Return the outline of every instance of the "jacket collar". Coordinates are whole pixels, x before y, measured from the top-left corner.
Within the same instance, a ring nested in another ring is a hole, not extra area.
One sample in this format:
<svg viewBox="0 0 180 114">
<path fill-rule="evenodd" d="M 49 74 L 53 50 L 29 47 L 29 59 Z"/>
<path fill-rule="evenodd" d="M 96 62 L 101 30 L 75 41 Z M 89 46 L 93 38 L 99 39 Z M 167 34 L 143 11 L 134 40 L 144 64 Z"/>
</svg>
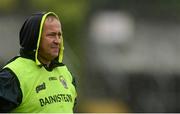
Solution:
<svg viewBox="0 0 180 114">
<path fill-rule="evenodd" d="M 64 66 L 64 64 L 59 62 L 58 59 L 58 57 L 56 58 L 53 60 L 52 59 L 50 66 L 49 64 L 49 68 L 46 64 L 41 64 L 37 66 L 44 67 L 46 68 L 46 70 L 51 71 L 55 68 L 59 66 Z M 33 60 L 35 63 L 35 53 L 37 52 L 33 51 L 29 51 L 22 48 L 20 50 L 20 57 L 21 57 Z"/>
</svg>

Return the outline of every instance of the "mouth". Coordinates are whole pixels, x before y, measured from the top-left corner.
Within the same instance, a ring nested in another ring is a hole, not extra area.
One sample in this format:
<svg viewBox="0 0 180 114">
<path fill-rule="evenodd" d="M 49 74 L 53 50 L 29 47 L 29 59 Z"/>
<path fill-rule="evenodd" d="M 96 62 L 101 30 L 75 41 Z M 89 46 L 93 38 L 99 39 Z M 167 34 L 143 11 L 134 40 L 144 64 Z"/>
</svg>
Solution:
<svg viewBox="0 0 180 114">
<path fill-rule="evenodd" d="M 58 49 L 60 48 L 55 46 L 51 48 L 55 48 L 56 49 L 57 48 Z"/>
<path fill-rule="evenodd" d="M 52 47 L 53 50 L 57 52 L 59 52 L 59 47 Z"/>
</svg>

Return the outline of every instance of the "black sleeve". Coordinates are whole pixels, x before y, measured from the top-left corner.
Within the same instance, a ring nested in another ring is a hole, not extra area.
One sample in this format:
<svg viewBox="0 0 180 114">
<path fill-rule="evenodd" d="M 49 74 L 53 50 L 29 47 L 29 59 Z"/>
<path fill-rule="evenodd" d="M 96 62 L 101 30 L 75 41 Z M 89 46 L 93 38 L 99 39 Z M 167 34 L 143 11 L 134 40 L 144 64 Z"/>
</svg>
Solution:
<svg viewBox="0 0 180 114">
<path fill-rule="evenodd" d="M 74 103 L 73 112 L 76 113 L 77 111 L 77 98 L 76 96 Z M 77 87 L 75 77 L 72 76 L 73 80 L 72 79 L 72 84 L 73 84 L 77 92 Z"/>
<path fill-rule="evenodd" d="M 20 104 L 22 100 L 22 93 L 20 87 L 20 85 L 19 81 L 14 73 L 9 69 L 4 69 L 0 71 L 0 112 L 9 112 L 13 109 L 20 105 Z"/>
</svg>

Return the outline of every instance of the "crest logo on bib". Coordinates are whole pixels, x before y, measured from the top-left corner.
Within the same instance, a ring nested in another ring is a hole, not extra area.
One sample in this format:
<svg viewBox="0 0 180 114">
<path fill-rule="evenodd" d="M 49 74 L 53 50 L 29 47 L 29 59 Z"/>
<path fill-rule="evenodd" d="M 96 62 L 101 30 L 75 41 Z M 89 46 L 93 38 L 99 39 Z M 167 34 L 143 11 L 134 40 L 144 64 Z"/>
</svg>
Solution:
<svg viewBox="0 0 180 114">
<path fill-rule="evenodd" d="M 59 76 L 59 79 L 61 83 L 64 87 L 66 89 L 68 89 L 67 83 L 63 76 Z"/>
</svg>

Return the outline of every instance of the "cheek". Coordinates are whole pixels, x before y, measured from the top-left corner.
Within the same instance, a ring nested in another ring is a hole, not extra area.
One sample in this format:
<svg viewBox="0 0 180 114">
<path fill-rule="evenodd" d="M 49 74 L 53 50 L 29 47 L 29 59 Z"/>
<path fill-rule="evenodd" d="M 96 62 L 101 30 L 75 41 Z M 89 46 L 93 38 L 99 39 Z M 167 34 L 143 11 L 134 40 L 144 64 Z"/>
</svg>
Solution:
<svg viewBox="0 0 180 114">
<path fill-rule="evenodd" d="M 47 47 L 50 46 L 51 42 L 51 39 L 47 38 L 43 40 L 42 40 L 41 44 L 43 47 Z"/>
<path fill-rule="evenodd" d="M 48 45 L 49 45 L 46 41 L 42 40 L 39 47 L 42 52 L 43 50 L 43 52 L 47 50 L 48 49 Z"/>
</svg>

